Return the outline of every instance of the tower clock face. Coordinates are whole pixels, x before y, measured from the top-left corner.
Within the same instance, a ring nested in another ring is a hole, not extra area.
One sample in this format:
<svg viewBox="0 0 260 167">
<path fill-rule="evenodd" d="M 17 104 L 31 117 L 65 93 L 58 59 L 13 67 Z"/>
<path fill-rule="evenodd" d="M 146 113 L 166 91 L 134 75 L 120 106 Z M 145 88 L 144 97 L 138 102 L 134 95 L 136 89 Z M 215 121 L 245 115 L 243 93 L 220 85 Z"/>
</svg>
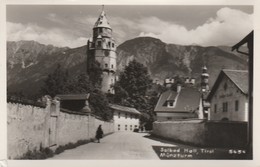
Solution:
<svg viewBox="0 0 260 167">
<path fill-rule="evenodd" d="M 104 54 L 106 55 L 104 56 L 109 56 L 109 54 L 110 54 L 108 50 L 105 50 Z"/>
</svg>

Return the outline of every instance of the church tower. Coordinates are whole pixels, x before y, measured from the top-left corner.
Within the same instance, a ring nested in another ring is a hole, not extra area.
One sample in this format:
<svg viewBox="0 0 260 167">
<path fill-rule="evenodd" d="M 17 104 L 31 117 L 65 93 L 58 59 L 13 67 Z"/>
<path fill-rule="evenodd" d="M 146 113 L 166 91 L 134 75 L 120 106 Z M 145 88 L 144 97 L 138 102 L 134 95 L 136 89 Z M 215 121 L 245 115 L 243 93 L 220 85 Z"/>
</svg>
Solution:
<svg viewBox="0 0 260 167">
<path fill-rule="evenodd" d="M 209 82 L 208 84 L 209 80 L 209 75 L 207 71 L 207 67 L 205 65 L 202 69 L 201 80 L 201 89 L 202 93 L 207 94 L 209 91 Z"/>
<path fill-rule="evenodd" d="M 116 50 L 116 45 L 115 41 L 112 36 L 112 29 L 107 19 L 107 18 L 103 8 L 102 11 L 95 24 L 94 23 L 93 32 L 93 37 L 88 40 L 87 51 L 88 52 L 87 69 L 90 70 L 93 66 L 93 65 L 96 61 L 102 70 L 102 79 L 101 90 L 105 93 L 109 93 L 114 94 L 113 84 L 115 83 L 116 77 L 116 57 L 117 59 Z"/>
</svg>

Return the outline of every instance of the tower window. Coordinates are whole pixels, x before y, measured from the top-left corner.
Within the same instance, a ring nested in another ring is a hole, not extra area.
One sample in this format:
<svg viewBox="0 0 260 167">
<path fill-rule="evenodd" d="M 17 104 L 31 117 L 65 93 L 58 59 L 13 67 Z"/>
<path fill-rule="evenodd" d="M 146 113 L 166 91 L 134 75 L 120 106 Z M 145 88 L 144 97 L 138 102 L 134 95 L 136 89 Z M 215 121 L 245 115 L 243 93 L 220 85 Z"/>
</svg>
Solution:
<svg viewBox="0 0 260 167">
<path fill-rule="evenodd" d="M 98 41 L 98 47 L 101 47 L 101 41 Z"/>
<path fill-rule="evenodd" d="M 108 42 L 108 46 L 111 47 L 111 42 Z"/>
<path fill-rule="evenodd" d="M 111 68 L 113 68 L 113 64 L 112 63 Z"/>
<path fill-rule="evenodd" d="M 114 48 L 114 43 L 112 43 L 112 48 Z"/>
<path fill-rule="evenodd" d="M 108 64 L 105 64 L 106 69 L 108 66 Z"/>
</svg>

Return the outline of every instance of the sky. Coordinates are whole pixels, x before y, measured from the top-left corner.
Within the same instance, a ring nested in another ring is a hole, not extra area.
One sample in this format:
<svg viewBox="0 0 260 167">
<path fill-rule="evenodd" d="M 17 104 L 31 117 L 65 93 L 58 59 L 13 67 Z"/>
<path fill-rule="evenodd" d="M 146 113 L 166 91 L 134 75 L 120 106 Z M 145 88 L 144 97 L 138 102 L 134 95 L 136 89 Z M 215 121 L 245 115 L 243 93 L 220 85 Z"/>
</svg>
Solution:
<svg viewBox="0 0 260 167">
<path fill-rule="evenodd" d="M 153 5 L 149 6 L 141 5 L 106 5 L 104 8 L 109 22 L 113 30 L 113 35 L 118 45 L 127 40 L 142 36 L 148 36 L 158 38 L 164 42 L 169 43 L 183 45 L 189 45 L 194 44 L 204 46 L 214 46 L 225 45 L 232 46 L 253 30 L 253 6 L 195 6 Z M 7 25 L 7 41 L 33 40 L 43 44 L 51 44 L 60 47 L 69 47 L 73 48 L 82 46 L 87 44 L 87 40 L 92 36 L 92 28 L 102 10 L 102 5 L 7 5 L 6 15 Z"/>
</svg>

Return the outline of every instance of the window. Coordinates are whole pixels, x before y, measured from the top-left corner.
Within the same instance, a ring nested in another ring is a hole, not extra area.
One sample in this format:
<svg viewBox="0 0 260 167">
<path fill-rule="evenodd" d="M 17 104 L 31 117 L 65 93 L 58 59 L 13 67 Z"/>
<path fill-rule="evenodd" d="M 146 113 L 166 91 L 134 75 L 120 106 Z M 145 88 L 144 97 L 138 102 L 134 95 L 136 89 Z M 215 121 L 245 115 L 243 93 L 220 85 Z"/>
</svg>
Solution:
<svg viewBox="0 0 260 167">
<path fill-rule="evenodd" d="M 224 89 L 226 92 L 227 88 L 227 83 L 225 83 L 224 85 Z"/>
<path fill-rule="evenodd" d="M 125 125 L 125 129 L 127 132 L 127 125 Z"/>
<path fill-rule="evenodd" d="M 120 118 L 120 112 L 118 112 L 118 118 Z"/>
<path fill-rule="evenodd" d="M 174 107 L 174 101 L 168 101 L 167 103 L 167 107 Z"/>
<path fill-rule="evenodd" d="M 130 125 L 130 129 L 132 132 L 132 125 Z"/>
<path fill-rule="evenodd" d="M 111 68 L 113 68 L 114 67 L 112 63 Z"/>
<path fill-rule="evenodd" d="M 238 111 L 239 109 L 239 101 L 237 99 L 235 102 L 235 111 Z"/>
<path fill-rule="evenodd" d="M 98 41 L 98 47 L 101 47 L 101 41 Z"/>
<path fill-rule="evenodd" d="M 228 102 L 224 102 L 223 105 L 223 112 L 228 112 Z"/>
<path fill-rule="evenodd" d="M 127 115 L 128 116 L 126 112 L 125 114 L 125 118 L 127 119 Z"/>
<path fill-rule="evenodd" d="M 108 66 L 107 62 L 105 65 L 106 69 Z"/>
<path fill-rule="evenodd" d="M 214 107 L 214 113 L 217 113 L 217 104 L 215 104 Z"/>
<path fill-rule="evenodd" d="M 120 131 L 120 124 L 118 124 L 118 131 Z"/>
<path fill-rule="evenodd" d="M 108 46 L 111 47 L 111 42 L 108 42 Z"/>
<path fill-rule="evenodd" d="M 114 43 L 112 43 L 112 48 L 114 48 Z"/>
<path fill-rule="evenodd" d="M 102 27 L 101 29 L 100 27 L 99 32 L 102 33 L 103 31 Z M 102 23 L 101 21 L 100 23 Z"/>
</svg>

